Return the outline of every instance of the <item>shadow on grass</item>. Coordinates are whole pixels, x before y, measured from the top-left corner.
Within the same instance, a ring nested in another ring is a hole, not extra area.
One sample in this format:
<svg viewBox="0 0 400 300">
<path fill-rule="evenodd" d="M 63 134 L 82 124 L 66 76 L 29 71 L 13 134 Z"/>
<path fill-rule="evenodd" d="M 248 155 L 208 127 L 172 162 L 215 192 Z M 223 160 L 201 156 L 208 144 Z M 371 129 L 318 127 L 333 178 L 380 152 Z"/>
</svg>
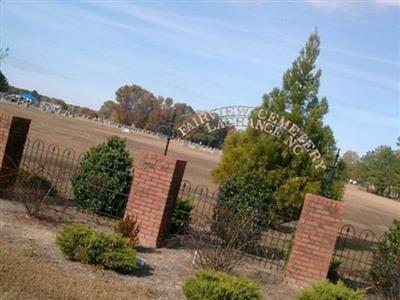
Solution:
<svg viewBox="0 0 400 300">
<path fill-rule="evenodd" d="M 156 250 L 158 249 L 148 247 L 140 246 L 135 246 L 135 250 L 139 253 L 160 253 L 160 251 Z"/>
<path fill-rule="evenodd" d="M 137 277 L 142 278 L 140 277 L 145 277 L 153 275 L 154 268 L 147 264 L 144 264 L 146 265 L 142 268 L 133 272 L 124 274 L 125 273 L 119 273 L 119 274 L 133 277 Z"/>
</svg>

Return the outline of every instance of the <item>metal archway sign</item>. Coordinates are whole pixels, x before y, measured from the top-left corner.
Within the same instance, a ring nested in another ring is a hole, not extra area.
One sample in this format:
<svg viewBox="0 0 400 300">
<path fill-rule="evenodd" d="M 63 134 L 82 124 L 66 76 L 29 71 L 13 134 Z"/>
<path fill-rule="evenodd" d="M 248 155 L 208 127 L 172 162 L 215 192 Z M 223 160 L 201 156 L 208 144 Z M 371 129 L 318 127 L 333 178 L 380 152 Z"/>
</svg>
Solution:
<svg viewBox="0 0 400 300">
<path fill-rule="evenodd" d="M 240 129 L 251 128 L 259 130 L 267 134 L 280 138 L 284 137 L 283 141 L 295 155 L 299 155 L 305 153 L 310 157 L 314 165 L 315 169 L 327 169 L 326 165 L 322 156 L 318 149 L 313 142 L 301 128 L 285 117 L 263 108 L 258 109 L 252 117 L 252 113 L 256 107 L 246 106 L 228 106 L 210 110 L 205 112 L 200 112 L 193 116 L 190 120 L 183 122 L 176 130 L 180 138 L 182 138 L 204 125 L 209 133 L 228 127 L 234 127 Z M 282 135 L 286 132 L 289 135 Z"/>
<path fill-rule="evenodd" d="M 201 126 L 205 126 L 210 134 L 213 131 L 227 127 L 246 128 L 248 124 L 248 121 L 252 111 L 256 107 L 244 106 L 228 106 L 226 107 L 216 108 L 206 112 L 200 112 L 193 116 L 191 120 L 185 122 L 180 126 L 177 129 L 181 136 L 183 137 L 190 133 L 194 131 Z M 218 123 L 213 126 L 211 122 L 215 120 Z"/>
</svg>

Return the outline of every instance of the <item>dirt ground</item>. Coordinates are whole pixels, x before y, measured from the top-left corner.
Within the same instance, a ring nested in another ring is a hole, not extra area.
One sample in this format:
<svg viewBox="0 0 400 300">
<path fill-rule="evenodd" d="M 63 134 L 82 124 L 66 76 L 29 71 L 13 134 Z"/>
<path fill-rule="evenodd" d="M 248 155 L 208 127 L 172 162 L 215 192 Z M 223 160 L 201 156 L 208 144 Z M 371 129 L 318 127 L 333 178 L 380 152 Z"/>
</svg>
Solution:
<svg viewBox="0 0 400 300">
<path fill-rule="evenodd" d="M 127 134 L 116 128 L 112 128 L 89 120 L 77 118 L 70 118 L 48 113 L 33 109 L 22 109 L 13 104 L 0 103 L 0 111 L 32 119 L 31 128 L 29 135 L 31 139 L 41 139 L 48 145 L 54 143 L 64 148 L 69 147 L 73 148 L 77 153 L 86 151 L 92 146 L 104 141 L 111 135 L 117 135 L 126 138 L 129 150 L 134 154 L 141 149 L 151 150 L 159 153 L 163 153 L 164 143 L 159 138 L 133 133 Z M 380 197 L 362 190 L 357 187 L 348 185 L 344 195 L 344 201 L 347 207 L 344 224 L 354 224 L 357 233 L 365 229 L 369 229 L 379 236 L 395 218 L 400 218 L 400 202 Z M 210 191 L 214 191 L 217 187 L 212 181 L 210 172 L 216 165 L 221 157 L 218 153 L 213 154 L 191 149 L 172 143 L 170 147 L 170 155 L 188 161 L 184 177 L 194 185 L 202 184 L 208 187 Z"/>
<path fill-rule="evenodd" d="M 54 299 L 94 299 L 98 300 L 109 299 L 115 300 L 124 299 L 137 299 L 144 300 L 153 299 L 174 300 L 184 299 L 181 290 L 183 279 L 194 272 L 191 263 L 193 252 L 188 250 L 163 248 L 155 250 L 139 250 L 139 256 L 144 258 L 149 266 L 147 270 L 139 273 L 135 276 L 120 275 L 115 272 L 76 262 L 69 261 L 60 255 L 55 244 L 56 234 L 60 224 L 36 220 L 26 216 L 22 204 L 0 199 L 0 299 L 22 299 L 26 300 L 35 299 L 41 300 Z M 239 275 L 247 276 L 257 282 L 265 299 L 274 300 L 284 300 L 291 299 L 295 292 L 282 284 L 280 275 L 274 274 L 258 265 L 250 265 L 244 264 L 235 271 Z M 87 214 L 85 222 L 91 217 Z M 99 220 L 92 220 L 93 225 Z M 81 215 L 74 216 L 79 219 Z"/>
<path fill-rule="evenodd" d="M 9 113 L 18 116 L 32 119 L 29 135 L 30 140 L 41 139 L 46 145 L 57 144 L 62 150 L 68 147 L 74 149 L 76 153 L 82 153 L 87 151 L 91 147 L 105 141 L 110 135 L 117 135 L 127 139 L 127 146 L 130 152 L 135 156 L 139 150 L 150 150 L 154 152 L 162 154 L 166 143 L 159 138 L 137 133 L 124 133 L 120 129 L 82 118 L 72 118 L 43 112 L 34 108 L 18 108 L 15 104 L 9 103 L 0 103 L 0 111 Z M 220 154 L 216 153 L 210 153 L 191 149 L 175 143 L 171 142 L 169 149 L 169 155 L 187 161 L 185 175 L 185 179 L 189 180 L 193 185 L 205 185 L 212 190 L 216 189 L 217 185 L 213 183 L 210 176 L 210 172 L 216 165 L 220 158 Z"/>
<path fill-rule="evenodd" d="M 392 223 L 394 219 L 400 219 L 400 201 L 393 200 L 370 193 L 357 186 L 347 184 L 343 199 L 345 206 L 345 214 L 343 224 L 352 224 L 355 228 L 358 235 L 363 230 L 370 230 L 378 236 L 384 233 L 386 230 Z"/>
</svg>

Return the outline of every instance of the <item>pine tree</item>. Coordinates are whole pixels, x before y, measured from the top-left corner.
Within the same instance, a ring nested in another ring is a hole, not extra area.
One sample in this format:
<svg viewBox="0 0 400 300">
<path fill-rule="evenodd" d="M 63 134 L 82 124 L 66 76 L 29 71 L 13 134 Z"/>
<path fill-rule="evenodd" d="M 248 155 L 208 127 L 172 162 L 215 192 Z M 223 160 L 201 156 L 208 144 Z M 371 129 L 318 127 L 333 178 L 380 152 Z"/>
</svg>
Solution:
<svg viewBox="0 0 400 300">
<path fill-rule="evenodd" d="M 380 195 L 389 197 L 398 195 L 400 190 L 400 159 L 392 149 L 388 146 L 379 146 L 374 150 L 369 152 L 361 158 L 361 160 L 357 167 L 357 174 L 360 178 L 359 181 L 366 187 Z"/>
<path fill-rule="evenodd" d="M 298 155 L 294 155 L 286 144 L 280 139 L 253 128 L 248 128 L 243 132 L 238 132 L 228 136 L 225 142 L 222 160 L 212 174 L 217 183 L 222 183 L 230 176 L 235 175 L 244 176 L 249 172 L 256 170 L 262 174 L 271 191 L 270 199 L 265 200 L 281 209 L 288 211 L 295 210 L 299 211 L 302 205 L 305 193 L 309 192 L 327 196 L 337 199 L 341 198 L 343 187 L 343 180 L 335 176 L 333 184 L 329 184 L 329 166 L 333 166 L 336 150 L 335 142 L 332 130 L 327 126 L 323 124 L 323 117 L 328 111 L 328 103 L 326 97 L 318 98 L 321 70 L 316 70 L 316 61 L 319 54 L 320 39 L 316 31 L 310 37 L 305 47 L 289 69 L 284 74 L 281 88 L 274 88 L 270 93 L 263 96 L 263 102 L 259 109 L 263 108 L 276 113 L 293 122 L 307 134 L 321 154 L 328 169 L 315 169 L 310 157 L 305 153 Z M 340 162 L 336 174 L 340 174 L 343 166 Z"/>
</svg>

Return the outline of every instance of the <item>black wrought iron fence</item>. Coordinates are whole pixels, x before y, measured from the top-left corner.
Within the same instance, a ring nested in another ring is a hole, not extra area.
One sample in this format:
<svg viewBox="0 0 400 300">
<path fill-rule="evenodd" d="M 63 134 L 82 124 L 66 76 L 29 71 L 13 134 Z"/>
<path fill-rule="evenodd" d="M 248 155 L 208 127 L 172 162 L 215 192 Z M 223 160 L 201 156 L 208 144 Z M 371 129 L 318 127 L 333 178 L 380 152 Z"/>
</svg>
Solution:
<svg viewBox="0 0 400 300">
<path fill-rule="evenodd" d="M 42 176 L 50 181 L 54 190 L 55 198 L 64 200 L 53 202 L 53 206 L 58 207 L 59 216 L 73 218 L 80 214 L 80 219 L 88 211 L 81 211 L 79 205 L 73 201 L 73 193 L 71 183 L 71 178 L 79 168 L 83 155 L 70 148 L 63 149 L 54 144 L 47 145 L 41 140 L 28 140 L 24 149 L 19 172 L 26 172 Z M 374 253 L 380 240 L 373 232 L 366 230 L 358 234 L 352 225 L 344 225 L 341 229 L 337 240 L 333 259 L 340 261 L 339 272 L 341 279 L 351 286 L 365 286 L 369 280 L 369 271 L 371 267 Z M 268 228 L 264 230 L 256 242 L 245 250 L 245 256 L 249 261 L 258 263 L 262 266 L 280 271 L 284 269 L 291 247 L 297 222 L 280 216 L 275 220 L 269 222 Z M 209 220 L 213 218 L 217 202 L 218 191 L 211 191 L 204 185 L 194 186 L 187 180 L 183 180 L 178 197 L 188 199 L 193 207 L 190 213 L 190 223 L 191 227 L 203 228 L 209 224 Z M 127 192 L 118 191 L 107 188 L 106 180 L 102 179 L 88 183 L 97 189 L 96 193 L 108 194 L 117 193 L 125 199 L 129 198 Z M 94 213 L 113 218 L 117 217 L 100 211 Z M 131 175 L 133 170 L 128 171 Z"/>
<path fill-rule="evenodd" d="M 253 261 L 257 261 L 262 266 L 267 267 L 272 270 L 283 271 L 285 267 L 292 245 L 292 241 L 294 237 L 297 221 L 289 221 L 272 226 L 263 232 L 261 239 L 256 243 L 253 249 L 251 249 L 246 253 L 248 258 Z"/>
<path fill-rule="evenodd" d="M 56 190 L 59 197 L 73 198 L 70 179 L 79 167 L 79 162 L 82 158 L 84 154 L 76 153 L 73 149 L 69 148 L 61 149 L 57 144 L 46 145 L 42 140 L 30 140 L 28 139 L 25 146 L 20 166 L 20 168 L 48 178 Z"/>
<path fill-rule="evenodd" d="M 382 238 L 375 235 L 372 231 L 368 230 L 361 231 L 358 235 L 353 225 L 346 224 L 342 226 L 336 244 L 333 259 L 340 262 L 338 272 L 341 279 L 348 285 L 354 287 L 362 287 L 367 285 L 370 281 L 369 271 L 370 271 L 372 265 L 374 253 L 377 249 Z"/>
<path fill-rule="evenodd" d="M 72 209 L 79 210 L 79 205 L 73 201 L 73 193 L 71 183 L 71 178 L 79 168 L 83 155 L 70 148 L 63 149 L 54 144 L 47 145 L 41 140 L 28 140 L 24 149 L 19 172 L 26 172 L 42 176 L 50 181 L 54 190 L 55 198 L 64 200 L 54 202 L 61 216 L 68 216 Z M 366 230 L 358 234 L 352 225 L 344 225 L 341 229 L 335 248 L 334 259 L 340 261 L 339 275 L 348 284 L 354 286 L 362 286 L 368 283 L 370 270 L 374 253 L 380 240 L 373 232 Z M 245 256 L 251 261 L 272 269 L 283 270 L 290 251 L 297 222 L 289 220 L 279 216 L 278 221 L 272 221 L 253 245 L 245 250 Z M 200 228 L 206 226 L 213 217 L 217 202 L 218 191 L 211 191 L 204 185 L 194 186 L 187 180 L 183 180 L 178 197 L 188 199 L 193 207 L 190 213 L 190 226 Z M 128 198 L 127 192 L 118 191 L 107 188 L 106 180 L 102 179 L 88 183 L 97 189 L 96 193 L 108 194 L 117 193 L 124 198 Z M 117 217 L 97 210 L 95 214 L 104 215 L 113 218 Z M 130 174 L 134 171 L 129 169 Z"/>
<path fill-rule="evenodd" d="M 71 179 L 76 173 L 84 156 L 82 153 L 76 153 L 73 149 L 69 148 L 63 149 L 56 144 L 47 145 L 41 140 L 28 140 L 26 142 L 20 163 L 17 169 L 18 162 L 14 161 L 10 162 L 10 167 L 14 169 L 13 174 L 7 174 L 7 177 L 16 177 L 16 186 L 2 190 L 2 196 L 6 198 L 23 198 L 23 190 L 29 191 L 52 187 L 46 196 L 46 203 L 40 204 L 55 211 L 60 218 L 71 219 L 75 216 L 77 220 L 85 213 L 89 214 L 93 213 L 115 219 L 121 217 L 107 212 L 107 209 L 99 210 L 89 210 L 75 199 Z M 110 197 L 118 197 L 121 201 L 128 200 L 128 191 L 116 188 L 109 188 L 110 179 L 107 175 L 101 176 L 97 176 L 93 175 L 85 184 L 86 197 L 96 199 L 100 197 L 105 200 L 110 194 Z M 110 170 L 102 167 L 103 174 L 107 174 Z M 127 170 L 127 176 L 131 177 L 133 170 Z M 7 178 L 0 178 L 1 182 Z M 15 192 L 18 187 L 18 193 Z"/>
<path fill-rule="evenodd" d="M 183 180 L 181 186 L 178 198 L 184 198 L 189 200 L 193 208 L 191 212 L 191 224 L 195 226 L 204 226 L 207 220 L 211 218 L 213 214 L 216 203 L 216 198 L 218 191 L 210 191 L 206 186 L 202 185 L 194 186 L 187 180 Z"/>
<path fill-rule="evenodd" d="M 297 221 L 287 220 L 285 217 L 276 215 L 276 219 L 269 222 L 268 228 L 264 230 L 256 242 L 246 249 L 244 254 L 247 260 L 254 263 L 255 262 L 264 267 L 279 271 L 283 271 L 291 248 Z M 183 180 L 178 198 L 190 199 L 193 207 L 190 218 L 190 223 L 192 227 L 201 228 L 210 224 L 209 220 L 213 218 L 215 209 L 217 204 L 217 200 L 218 190 L 214 191 L 210 191 L 207 187 L 202 185 L 194 186 L 187 180 Z"/>
</svg>

